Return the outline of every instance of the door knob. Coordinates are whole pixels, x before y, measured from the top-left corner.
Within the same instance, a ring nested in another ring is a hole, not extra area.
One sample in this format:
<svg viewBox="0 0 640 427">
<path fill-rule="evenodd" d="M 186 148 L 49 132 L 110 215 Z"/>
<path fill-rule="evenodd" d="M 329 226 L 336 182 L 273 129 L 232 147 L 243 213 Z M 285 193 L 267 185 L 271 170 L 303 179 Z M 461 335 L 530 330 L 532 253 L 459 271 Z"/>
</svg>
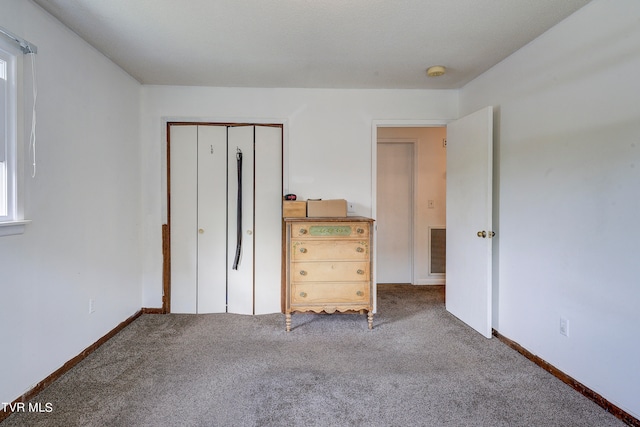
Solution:
<svg viewBox="0 0 640 427">
<path fill-rule="evenodd" d="M 487 235 L 486 231 L 482 230 L 477 232 L 477 236 L 482 238 L 486 238 Z"/>
<path fill-rule="evenodd" d="M 252 235 L 252 230 L 248 230 L 245 232 L 249 235 Z"/>
<path fill-rule="evenodd" d="M 198 231 L 199 234 L 203 234 L 204 233 L 204 229 L 200 228 Z"/>
</svg>

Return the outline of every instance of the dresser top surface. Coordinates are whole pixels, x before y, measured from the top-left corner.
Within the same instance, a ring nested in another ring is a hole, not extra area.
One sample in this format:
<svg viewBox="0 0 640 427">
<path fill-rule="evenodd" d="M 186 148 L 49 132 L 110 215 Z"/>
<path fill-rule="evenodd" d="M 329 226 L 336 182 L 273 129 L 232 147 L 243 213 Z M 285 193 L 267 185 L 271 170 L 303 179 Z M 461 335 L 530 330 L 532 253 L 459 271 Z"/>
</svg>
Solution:
<svg viewBox="0 0 640 427">
<path fill-rule="evenodd" d="M 350 216 L 346 217 L 285 217 L 284 221 L 288 223 L 294 223 L 317 222 L 343 222 L 366 222 L 373 223 L 374 219 L 369 218 L 360 216 Z"/>
</svg>

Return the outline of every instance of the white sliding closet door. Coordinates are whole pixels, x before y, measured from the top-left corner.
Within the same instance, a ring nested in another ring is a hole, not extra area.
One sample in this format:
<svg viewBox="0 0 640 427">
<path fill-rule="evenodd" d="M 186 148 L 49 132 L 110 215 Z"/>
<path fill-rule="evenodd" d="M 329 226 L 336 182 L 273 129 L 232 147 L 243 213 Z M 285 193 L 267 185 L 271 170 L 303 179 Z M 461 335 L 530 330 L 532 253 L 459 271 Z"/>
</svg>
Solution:
<svg viewBox="0 0 640 427">
<path fill-rule="evenodd" d="M 171 234 L 171 313 L 203 313 L 226 312 L 245 314 L 275 313 L 280 311 L 282 235 L 282 131 L 281 127 L 253 126 L 197 125 L 170 125 L 170 165 L 169 169 Z M 233 268 L 237 245 L 238 151 L 242 152 L 242 208 L 240 257 L 237 269 Z"/>
<path fill-rule="evenodd" d="M 215 313 L 226 312 L 226 240 L 227 232 L 226 221 L 227 211 L 225 207 L 227 178 L 227 142 L 226 127 L 220 126 L 198 126 L 197 189 L 198 244 L 197 267 L 197 313 Z"/>
<path fill-rule="evenodd" d="M 228 241 L 227 274 L 228 312 L 240 314 L 253 314 L 254 244 L 253 245 L 254 214 L 254 127 L 250 126 L 228 127 L 228 182 L 227 205 Z M 239 150 L 242 154 L 242 213 L 240 233 L 241 241 L 239 262 L 236 270 L 232 269 L 234 262 L 238 239 L 237 233 L 238 221 L 237 217 L 238 207 L 238 166 L 237 157 Z"/>
<path fill-rule="evenodd" d="M 266 314 L 280 311 L 281 290 L 282 224 L 282 129 L 278 127 L 255 126 L 255 213 L 255 240 L 254 244 L 255 254 L 255 314 Z"/>
<path fill-rule="evenodd" d="M 198 181 L 197 170 L 197 126 L 170 126 L 170 165 L 171 223 L 170 230 L 171 252 L 171 312 L 180 313 L 195 313 L 197 297 L 197 227 L 197 185 Z"/>
</svg>

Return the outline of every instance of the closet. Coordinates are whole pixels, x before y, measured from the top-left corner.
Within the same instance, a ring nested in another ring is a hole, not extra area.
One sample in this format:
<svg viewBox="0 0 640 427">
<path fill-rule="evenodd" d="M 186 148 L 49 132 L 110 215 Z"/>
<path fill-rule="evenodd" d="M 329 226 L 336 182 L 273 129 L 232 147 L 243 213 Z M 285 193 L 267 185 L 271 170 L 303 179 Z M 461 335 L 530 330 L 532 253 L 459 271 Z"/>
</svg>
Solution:
<svg viewBox="0 0 640 427">
<path fill-rule="evenodd" d="M 278 125 L 245 125 L 169 123 L 168 152 L 168 183 L 170 239 L 170 304 L 172 313 L 218 313 L 259 314 L 280 312 L 281 308 L 282 201 L 282 127 Z"/>
</svg>

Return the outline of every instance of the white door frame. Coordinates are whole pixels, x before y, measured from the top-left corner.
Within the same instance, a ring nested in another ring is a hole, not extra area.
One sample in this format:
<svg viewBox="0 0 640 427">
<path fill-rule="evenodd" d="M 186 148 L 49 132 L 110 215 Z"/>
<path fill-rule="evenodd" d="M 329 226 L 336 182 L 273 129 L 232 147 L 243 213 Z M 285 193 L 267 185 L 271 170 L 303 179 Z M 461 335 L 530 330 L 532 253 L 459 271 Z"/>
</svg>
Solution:
<svg viewBox="0 0 640 427">
<path fill-rule="evenodd" d="M 371 215 L 374 220 L 377 216 L 377 153 L 378 127 L 444 127 L 453 120 L 372 120 L 371 143 L 371 184 L 371 201 L 372 199 Z M 372 274 L 374 298 L 374 312 L 377 312 L 377 281 L 375 269 L 373 269 Z M 373 258 L 375 263 L 377 255 L 377 241 L 375 237 L 377 233 L 375 223 L 374 224 L 374 237 Z"/>
<path fill-rule="evenodd" d="M 416 148 L 417 140 L 410 138 L 384 138 L 377 141 L 376 148 L 376 160 L 377 158 L 377 149 L 379 144 L 408 144 L 412 146 L 411 161 L 412 165 L 411 176 L 410 178 L 412 187 L 411 189 L 410 212 L 411 215 L 409 243 L 411 252 L 410 255 L 410 280 L 411 284 L 415 284 L 416 272 L 416 264 L 415 255 L 417 252 L 415 234 L 417 213 L 416 210 L 415 191 L 417 187 L 417 175 L 416 171 L 417 163 Z M 377 188 L 377 169 L 376 171 L 376 190 Z M 377 211 L 377 199 L 376 201 L 376 213 Z"/>
</svg>

